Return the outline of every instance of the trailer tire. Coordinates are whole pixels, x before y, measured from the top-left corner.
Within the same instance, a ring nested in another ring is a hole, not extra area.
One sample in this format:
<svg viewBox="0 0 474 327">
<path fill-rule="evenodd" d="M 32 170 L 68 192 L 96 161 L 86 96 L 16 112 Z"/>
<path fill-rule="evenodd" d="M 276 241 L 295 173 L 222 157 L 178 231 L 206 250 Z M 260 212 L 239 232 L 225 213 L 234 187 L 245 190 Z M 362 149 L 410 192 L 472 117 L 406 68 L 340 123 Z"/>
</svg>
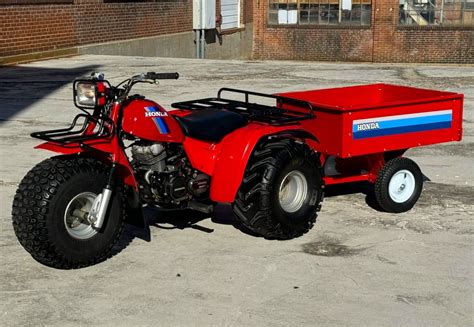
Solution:
<svg viewBox="0 0 474 327">
<path fill-rule="evenodd" d="M 375 198 L 380 207 L 387 212 L 394 213 L 399 213 L 408 211 L 415 205 L 421 193 L 423 186 L 423 175 L 418 165 L 413 160 L 406 158 L 400 157 L 387 161 L 380 171 L 376 180 L 374 187 Z"/>
<path fill-rule="evenodd" d="M 236 200 L 232 206 L 237 219 L 249 230 L 268 239 L 290 239 L 301 236 L 310 230 L 316 221 L 318 211 L 320 210 L 324 187 L 322 177 L 322 173 L 318 154 L 313 151 L 305 144 L 299 143 L 289 139 L 277 139 L 275 140 L 267 140 L 258 144 L 249 160 Z"/>
<path fill-rule="evenodd" d="M 109 206 L 104 223 L 101 229 L 97 230 L 83 221 L 75 221 L 69 225 L 68 219 L 73 216 L 70 212 L 76 208 L 84 209 L 101 191 L 107 181 L 108 170 L 106 166 L 96 160 L 77 157 L 72 158 L 54 157 L 43 161 L 28 172 L 21 182 L 14 198 L 12 213 L 14 231 L 20 243 L 31 255 L 37 261 L 48 266 L 61 269 L 73 269 L 93 265 L 106 259 L 111 255 L 113 246 L 118 242 L 123 230 L 126 213 L 126 201 L 122 185 L 116 185 Z"/>
</svg>

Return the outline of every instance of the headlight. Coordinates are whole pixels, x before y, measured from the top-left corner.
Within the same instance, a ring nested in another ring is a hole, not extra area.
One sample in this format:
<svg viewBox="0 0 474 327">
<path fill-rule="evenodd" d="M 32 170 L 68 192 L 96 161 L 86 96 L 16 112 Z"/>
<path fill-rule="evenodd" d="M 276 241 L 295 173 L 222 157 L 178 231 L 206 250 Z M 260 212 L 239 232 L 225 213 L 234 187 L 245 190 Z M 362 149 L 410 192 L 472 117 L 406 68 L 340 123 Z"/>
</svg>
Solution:
<svg viewBox="0 0 474 327">
<path fill-rule="evenodd" d="M 111 88 L 109 82 L 105 81 L 100 81 L 92 79 L 75 79 L 73 86 L 73 95 L 74 103 L 78 108 L 83 109 L 98 109 L 103 107 L 107 104 L 110 88 Z"/>
<path fill-rule="evenodd" d="M 84 107 L 91 108 L 95 108 L 97 103 L 96 84 L 92 82 L 81 81 L 81 82 L 76 83 L 75 98 L 77 104 Z"/>
</svg>

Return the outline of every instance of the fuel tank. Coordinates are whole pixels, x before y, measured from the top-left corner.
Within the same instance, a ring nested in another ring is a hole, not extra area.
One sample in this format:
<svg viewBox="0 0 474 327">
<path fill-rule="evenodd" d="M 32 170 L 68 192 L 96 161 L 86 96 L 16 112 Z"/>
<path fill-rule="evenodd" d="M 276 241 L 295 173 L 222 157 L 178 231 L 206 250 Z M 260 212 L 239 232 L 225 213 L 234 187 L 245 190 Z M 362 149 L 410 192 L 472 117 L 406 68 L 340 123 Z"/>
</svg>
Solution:
<svg viewBox="0 0 474 327">
<path fill-rule="evenodd" d="M 135 99 L 132 99 L 124 105 L 123 112 L 122 129 L 127 133 L 137 137 L 151 141 L 160 142 L 183 142 L 184 136 L 182 129 L 176 120 L 163 108 L 155 102 L 142 98 Z"/>
</svg>

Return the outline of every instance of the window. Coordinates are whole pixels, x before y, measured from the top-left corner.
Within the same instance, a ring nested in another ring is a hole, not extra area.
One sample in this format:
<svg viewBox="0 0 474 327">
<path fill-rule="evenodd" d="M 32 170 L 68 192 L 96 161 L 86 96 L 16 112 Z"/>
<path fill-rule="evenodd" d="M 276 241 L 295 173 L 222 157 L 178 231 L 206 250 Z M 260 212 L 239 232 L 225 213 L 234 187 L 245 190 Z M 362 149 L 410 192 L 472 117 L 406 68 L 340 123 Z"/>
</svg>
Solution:
<svg viewBox="0 0 474 327">
<path fill-rule="evenodd" d="M 0 5 L 34 5 L 39 4 L 37 5 L 44 4 L 72 4 L 74 0 L 0 0 Z"/>
<path fill-rule="evenodd" d="M 280 25 L 290 24 L 307 25 L 370 25 L 371 19 L 371 0 L 270 0 L 269 5 L 269 13 L 268 20 L 269 24 Z"/>
<path fill-rule="evenodd" d="M 187 0 L 104 0 L 104 3 L 134 3 L 151 2 L 184 2 Z"/>
<path fill-rule="evenodd" d="M 458 26 L 474 26 L 474 0 L 400 0 L 400 14 L 399 23 L 402 25 L 414 25 L 425 26 L 429 25 Z"/>
</svg>

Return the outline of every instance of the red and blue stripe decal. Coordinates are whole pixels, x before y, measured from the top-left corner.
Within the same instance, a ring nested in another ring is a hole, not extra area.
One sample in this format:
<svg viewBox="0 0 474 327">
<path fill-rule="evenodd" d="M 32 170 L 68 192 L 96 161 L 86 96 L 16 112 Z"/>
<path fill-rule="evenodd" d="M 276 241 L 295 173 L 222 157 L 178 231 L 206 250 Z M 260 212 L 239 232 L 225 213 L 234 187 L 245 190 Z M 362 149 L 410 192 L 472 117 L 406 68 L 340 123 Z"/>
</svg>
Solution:
<svg viewBox="0 0 474 327">
<path fill-rule="evenodd" d="M 168 134 L 169 132 L 168 128 L 164 120 L 164 119 L 159 116 L 154 116 L 152 119 L 154 122 L 160 134 Z M 162 111 L 155 107 L 150 107 L 152 106 L 148 107 L 144 107 L 147 112 L 153 112 L 162 113 Z"/>
<path fill-rule="evenodd" d="M 414 132 L 427 131 L 448 128 L 450 128 L 452 124 L 452 110 L 442 110 L 440 111 L 436 111 L 412 114 L 378 117 L 353 121 L 352 129 L 353 133 L 353 139 L 360 139 L 383 136 L 409 133 Z"/>
</svg>

